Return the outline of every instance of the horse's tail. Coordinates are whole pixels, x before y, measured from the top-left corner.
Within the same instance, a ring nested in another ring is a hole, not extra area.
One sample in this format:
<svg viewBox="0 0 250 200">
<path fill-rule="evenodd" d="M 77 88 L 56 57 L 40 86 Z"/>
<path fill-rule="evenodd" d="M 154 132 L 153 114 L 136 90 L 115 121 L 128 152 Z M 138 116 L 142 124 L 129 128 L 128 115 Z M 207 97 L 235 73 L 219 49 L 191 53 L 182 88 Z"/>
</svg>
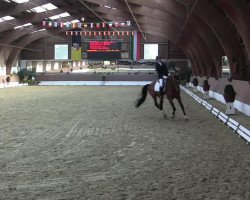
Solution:
<svg viewBox="0 0 250 200">
<path fill-rule="evenodd" d="M 147 84 L 143 86 L 141 96 L 138 100 L 137 98 L 136 105 L 134 105 L 138 108 L 145 100 L 147 96 L 147 94 L 148 86 L 151 84 Z"/>
</svg>

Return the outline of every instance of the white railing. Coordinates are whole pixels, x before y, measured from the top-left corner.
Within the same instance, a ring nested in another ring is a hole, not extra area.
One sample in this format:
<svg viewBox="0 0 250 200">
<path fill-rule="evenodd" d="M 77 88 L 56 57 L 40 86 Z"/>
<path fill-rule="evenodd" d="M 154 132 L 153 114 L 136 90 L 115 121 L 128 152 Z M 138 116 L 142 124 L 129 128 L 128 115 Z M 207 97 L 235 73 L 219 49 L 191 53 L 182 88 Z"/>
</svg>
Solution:
<svg viewBox="0 0 250 200">
<path fill-rule="evenodd" d="M 196 95 L 189 90 L 182 86 L 180 86 L 180 88 L 192 97 L 193 97 L 195 101 L 196 101 L 203 106 L 212 114 L 217 118 L 224 124 L 226 125 L 234 131 L 232 132 L 239 134 L 240 137 L 244 138 L 247 142 L 248 145 L 250 142 L 250 130 L 245 127 L 235 120 L 231 118 L 221 111 L 210 104 L 206 101 Z"/>
<path fill-rule="evenodd" d="M 0 83 L 0 88 L 8 88 L 17 87 L 24 86 L 28 86 L 28 84 L 27 83 L 23 83 L 21 84 L 17 82 L 9 82 L 5 83 Z"/>
</svg>

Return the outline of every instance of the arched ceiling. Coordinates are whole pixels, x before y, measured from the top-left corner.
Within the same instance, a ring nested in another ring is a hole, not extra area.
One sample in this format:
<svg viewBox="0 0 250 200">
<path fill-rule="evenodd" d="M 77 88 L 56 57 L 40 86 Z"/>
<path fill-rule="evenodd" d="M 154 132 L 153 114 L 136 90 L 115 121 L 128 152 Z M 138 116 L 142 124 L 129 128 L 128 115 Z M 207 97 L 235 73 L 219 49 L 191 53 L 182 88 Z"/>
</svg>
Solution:
<svg viewBox="0 0 250 200">
<path fill-rule="evenodd" d="M 233 78 L 249 80 L 250 74 L 250 28 L 249 24 L 250 14 L 250 4 L 248 0 L 141 0 L 38 0 L 32 0 L 22 3 L 17 3 L 12 0 L 0 0 L 0 55 L 8 48 L 20 45 L 18 50 L 13 47 L 6 60 L 6 65 L 9 66 L 14 62 L 13 55 L 17 56 L 21 49 L 28 45 L 35 40 L 44 37 L 56 37 L 64 39 L 62 30 L 49 30 L 34 32 L 43 28 L 40 23 L 46 18 L 66 12 L 70 13 L 70 16 L 63 18 L 64 22 L 79 19 L 84 16 L 86 22 L 100 22 L 100 20 L 111 21 L 125 21 L 129 20 L 133 23 L 131 28 L 142 32 L 143 36 L 147 37 L 148 34 L 171 41 L 185 53 L 192 65 L 194 74 L 204 76 L 220 76 L 221 70 L 221 57 L 225 55 L 228 56 L 230 66 Z M 58 8 L 39 13 L 31 12 L 26 11 L 42 5 L 51 3 Z M 33 25 L 14 30 L 14 27 L 21 26 L 30 22 Z M 14 19 L 6 21 L 1 18 L 11 15 Z"/>
</svg>

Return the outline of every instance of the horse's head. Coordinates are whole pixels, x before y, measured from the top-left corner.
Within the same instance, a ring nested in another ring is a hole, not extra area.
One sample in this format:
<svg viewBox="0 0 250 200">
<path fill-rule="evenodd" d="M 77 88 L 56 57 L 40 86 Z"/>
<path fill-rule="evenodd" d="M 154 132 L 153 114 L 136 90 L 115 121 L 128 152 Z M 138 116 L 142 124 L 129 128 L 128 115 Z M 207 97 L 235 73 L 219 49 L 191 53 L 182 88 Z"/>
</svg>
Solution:
<svg viewBox="0 0 250 200">
<path fill-rule="evenodd" d="M 179 75 L 175 74 L 170 74 L 168 78 L 169 79 L 169 83 L 174 85 L 175 86 L 179 86 L 180 83 L 180 79 Z"/>
<path fill-rule="evenodd" d="M 168 76 L 167 87 L 168 88 L 171 90 L 172 90 L 172 92 L 179 94 L 180 90 L 179 89 L 180 79 L 179 75 L 175 74 L 171 74 Z"/>
</svg>

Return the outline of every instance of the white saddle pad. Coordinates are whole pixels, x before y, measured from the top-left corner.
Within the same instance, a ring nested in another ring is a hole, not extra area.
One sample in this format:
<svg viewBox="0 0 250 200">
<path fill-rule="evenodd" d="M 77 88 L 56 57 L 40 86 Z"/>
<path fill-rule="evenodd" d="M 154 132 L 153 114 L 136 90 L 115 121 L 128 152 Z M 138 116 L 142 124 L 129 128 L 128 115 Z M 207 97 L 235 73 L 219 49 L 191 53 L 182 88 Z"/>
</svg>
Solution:
<svg viewBox="0 0 250 200">
<path fill-rule="evenodd" d="M 154 90 L 157 92 L 161 91 L 160 90 L 160 83 L 157 81 L 154 86 Z"/>
</svg>

